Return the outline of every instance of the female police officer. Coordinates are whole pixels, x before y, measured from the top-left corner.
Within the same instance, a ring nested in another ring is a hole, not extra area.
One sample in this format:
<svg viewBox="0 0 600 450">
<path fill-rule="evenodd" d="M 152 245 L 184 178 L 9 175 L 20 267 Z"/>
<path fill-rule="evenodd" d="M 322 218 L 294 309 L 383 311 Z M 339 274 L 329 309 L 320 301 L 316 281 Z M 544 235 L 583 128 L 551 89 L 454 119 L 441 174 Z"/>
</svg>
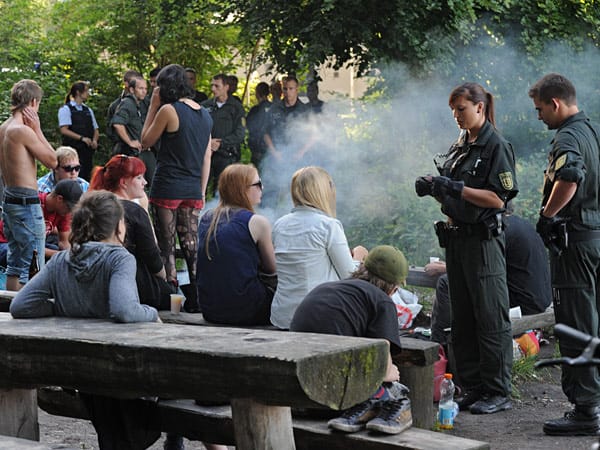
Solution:
<svg viewBox="0 0 600 450">
<path fill-rule="evenodd" d="M 436 229 L 441 245 L 445 247 L 453 317 L 452 336 L 458 378 L 466 393 L 458 402 L 461 410 L 469 409 L 474 414 L 493 413 L 512 408 L 509 396 L 512 359 L 512 342 L 504 251 L 505 245 L 503 232 L 502 215 L 506 202 L 518 193 L 515 177 L 515 160 L 512 146 L 495 130 L 493 96 L 477 83 L 464 83 L 450 93 L 449 104 L 459 128 L 463 130 L 458 140 L 445 156 L 445 160 L 439 169 L 441 176 L 419 177 L 415 183 L 418 196 L 433 195 L 441 204 L 443 213 L 448 216 L 448 222 L 437 222 Z"/>
</svg>

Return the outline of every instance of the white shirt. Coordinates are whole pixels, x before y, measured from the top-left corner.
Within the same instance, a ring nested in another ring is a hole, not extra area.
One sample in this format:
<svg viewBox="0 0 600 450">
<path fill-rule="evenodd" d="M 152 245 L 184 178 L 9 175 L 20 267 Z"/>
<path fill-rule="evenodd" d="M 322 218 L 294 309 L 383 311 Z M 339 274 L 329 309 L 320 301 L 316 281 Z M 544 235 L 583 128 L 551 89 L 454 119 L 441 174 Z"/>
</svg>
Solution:
<svg viewBox="0 0 600 450">
<path fill-rule="evenodd" d="M 272 235 L 275 252 L 278 280 L 277 289 L 271 306 L 271 322 L 279 328 L 288 329 L 296 309 L 308 292 L 321 283 L 347 278 L 354 271 L 355 267 L 341 222 L 328 216 L 320 210 L 310 207 L 300 206 L 292 209 L 291 213 L 282 217 L 274 224 Z"/>
</svg>

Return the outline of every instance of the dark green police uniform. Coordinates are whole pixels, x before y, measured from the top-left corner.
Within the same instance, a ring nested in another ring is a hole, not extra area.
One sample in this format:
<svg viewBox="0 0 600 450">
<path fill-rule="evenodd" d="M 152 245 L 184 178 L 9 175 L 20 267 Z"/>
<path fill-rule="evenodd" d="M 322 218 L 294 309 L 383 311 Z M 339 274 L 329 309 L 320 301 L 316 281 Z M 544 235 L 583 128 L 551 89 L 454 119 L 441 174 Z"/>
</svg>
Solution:
<svg viewBox="0 0 600 450">
<path fill-rule="evenodd" d="M 452 339 L 459 381 L 466 390 L 507 397 L 511 390 L 510 381 L 512 362 L 512 340 L 509 313 L 509 299 L 506 279 L 505 244 L 501 216 L 503 209 L 481 208 L 462 199 L 455 199 L 449 196 L 442 199 L 442 210 L 450 219 L 446 252 L 447 270 L 452 308 Z M 515 159 L 512 147 L 487 120 L 474 143 L 466 143 L 466 132 L 451 149 L 441 171 L 443 176 L 464 181 L 466 187 L 489 190 L 495 192 L 505 203 L 518 193 L 515 175 Z"/>
<path fill-rule="evenodd" d="M 551 269 L 556 322 L 565 324 L 594 336 L 599 336 L 600 276 L 600 153 L 599 144 L 600 130 L 594 126 L 583 112 L 578 112 L 566 120 L 557 130 L 549 156 L 549 164 L 545 174 L 544 194 L 546 199 L 556 180 L 577 183 L 577 189 L 573 198 L 556 216 L 568 219 L 567 227 L 569 235 L 568 246 L 559 256 L 551 255 Z M 562 387 L 569 401 L 579 406 L 600 406 L 600 377 L 597 367 L 577 368 L 562 366 Z M 562 356 L 574 357 L 581 352 L 569 339 L 563 338 L 558 342 Z"/>
<path fill-rule="evenodd" d="M 221 143 L 218 149 L 212 154 L 210 178 L 212 182 L 213 193 L 216 193 L 219 176 L 227 166 L 240 161 L 241 155 L 241 145 L 245 138 L 245 130 L 244 123 L 245 112 L 241 102 L 232 96 L 228 96 L 226 102 L 222 104 L 218 103 L 215 97 L 202 102 L 202 106 L 206 108 L 210 114 L 213 121 L 213 126 L 211 134 L 211 138 L 216 139 L 221 139 Z"/>
<path fill-rule="evenodd" d="M 141 142 L 141 134 L 147 111 L 143 102 L 139 102 L 132 94 L 127 94 L 121 100 L 115 110 L 110 123 L 111 127 L 116 124 L 123 125 L 130 139 Z M 137 156 L 144 162 L 146 169 L 144 176 L 148 184 L 148 189 L 150 188 L 156 167 L 156 158 L 153 152 L 149 149 L 140 152 L 136 149 L 130 147 L 118 137 L 118 133 L 114 132 L 117 137 L 117 141 L 113 147 L 113 155 L 120 154 L 124 154 L 130 156 Z"/>
</svg>

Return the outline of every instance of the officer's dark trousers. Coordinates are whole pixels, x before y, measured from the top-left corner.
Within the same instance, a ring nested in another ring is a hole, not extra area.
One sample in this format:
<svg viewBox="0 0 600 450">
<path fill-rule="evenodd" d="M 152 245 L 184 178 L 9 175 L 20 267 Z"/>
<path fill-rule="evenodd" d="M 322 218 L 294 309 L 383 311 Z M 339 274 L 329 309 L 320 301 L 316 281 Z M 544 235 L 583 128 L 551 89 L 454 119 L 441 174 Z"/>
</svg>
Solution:
<svg viewBox="0 0 600 450">
<path fill-rule="evenodd" d="M 484 241 L 478 236 L 470 236 L 453 234 L 446 249 L 446 257 L 452 309 L 452 338 L 458 381 L 466 390 L 477 389 L 492 395 L 508 396 L 511 391 L 512 345 L 511 326 L 509 316 L 509 299 L 506 279 L 505 246 L 504 235 Z"/>
<path fill-rule="evenodd" d="M 551 269 L 556 322 L 565 324 L 595 337 L 599 336 L 600 284 L 600 240 L 589 240 L 569 243 L 568 249 L 564 250 L 560 257 L 551 256 Z M 600 404 L 600 379 L 598 367 L 575 367 L 562 366 L 562 388 L 570 402 L 580 406 L 595 406 Z M 582 348 L 568 339 L 562 338 L 558 341 L 560 350 L 562 356 L 573 357 L 581 354 Z"/>
</svg>

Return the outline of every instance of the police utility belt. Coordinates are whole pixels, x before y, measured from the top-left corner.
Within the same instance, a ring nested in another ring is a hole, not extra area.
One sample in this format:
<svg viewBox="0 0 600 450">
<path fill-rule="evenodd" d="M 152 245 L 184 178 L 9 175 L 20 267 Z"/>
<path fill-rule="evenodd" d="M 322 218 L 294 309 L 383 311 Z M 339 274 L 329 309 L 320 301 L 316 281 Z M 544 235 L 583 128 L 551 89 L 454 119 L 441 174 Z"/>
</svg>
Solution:
<svg viewBox="0 0 600 450">
<path fill-rule="evenodd" d="M 439 221 L 435 222 L 434 227 L 441 248 L 446 248 L 451 238 L 456 238 L 475 237 L 481 240 L 489 240 L 502 234 L 504 227 L 501 212 L 483 222 L 475 224 L 453 224 L 443 221 Z"/>
<path fill-rule="evenodd" d="M 226 158 L 235 158 L 239 155 L 239 151 L 236 147 L 232 147 L 222 148 L 221 147 L 217 149 L 216 154 Z"/>
</svg>

